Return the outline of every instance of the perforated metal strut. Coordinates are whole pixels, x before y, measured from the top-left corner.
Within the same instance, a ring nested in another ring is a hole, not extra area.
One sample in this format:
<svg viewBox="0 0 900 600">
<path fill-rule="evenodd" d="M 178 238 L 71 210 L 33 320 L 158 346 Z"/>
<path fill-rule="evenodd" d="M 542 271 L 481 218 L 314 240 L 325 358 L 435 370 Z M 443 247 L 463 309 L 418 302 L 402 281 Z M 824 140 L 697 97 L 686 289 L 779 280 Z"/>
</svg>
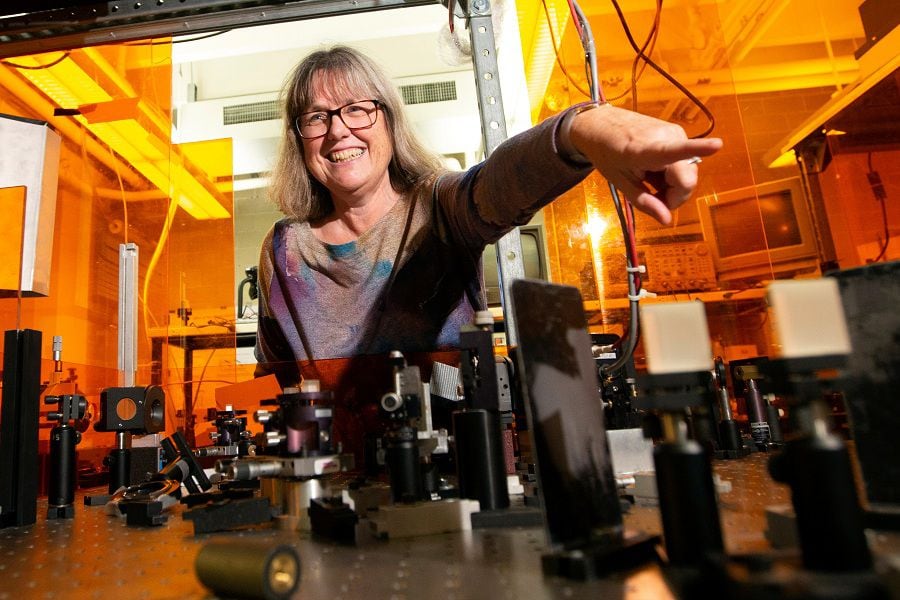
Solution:
<svg viewBox="0 0 900 600">
<path fill-rule="evenodd" d="M 485 154 L 486 159 L 507 137 L 506 122 L 503 106 L 490 5 L 489 0 L 472 0 L 466 7 L 470 36 Z M 524 267 L 519 229 L 514 228 L 497 242 L 497 256 L 503 313 L 508 347 L 517 345 L 518 339 L 516 328 L 512 315 L 512 299 L 509 289 L 512 280 L 524 277 Z"/>
</svg>

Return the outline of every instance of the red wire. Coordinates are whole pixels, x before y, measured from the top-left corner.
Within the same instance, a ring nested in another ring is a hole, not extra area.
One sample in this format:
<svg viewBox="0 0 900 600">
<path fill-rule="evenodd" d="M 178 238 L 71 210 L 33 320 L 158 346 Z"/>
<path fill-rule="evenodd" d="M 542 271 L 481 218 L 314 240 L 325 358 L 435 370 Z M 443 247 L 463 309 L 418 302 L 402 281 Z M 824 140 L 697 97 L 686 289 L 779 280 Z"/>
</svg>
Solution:
<svg viewBox="0 0 900 600">
<path fill-rule="evenodd" d="M 591 99 L 591 94 L 589 90 L 583 89 L 579 83 L 571 75 L 566 68 L 561 58 L 560 49 L 553 30 L 553 24 L 546 1 L 547 0 L 541 0 L 541 2 L 544 12 L 556 60 L 560 69 L 572 86 L 580 93 Z"/>
<path fill-rule="evenodd" d="M 570 14 L 576 27 L 576 31 L 580 40 L 583 39 L 584 31 L 576 10 L 574 0 L 566 0 L 569 7 Z"/>
</svg>

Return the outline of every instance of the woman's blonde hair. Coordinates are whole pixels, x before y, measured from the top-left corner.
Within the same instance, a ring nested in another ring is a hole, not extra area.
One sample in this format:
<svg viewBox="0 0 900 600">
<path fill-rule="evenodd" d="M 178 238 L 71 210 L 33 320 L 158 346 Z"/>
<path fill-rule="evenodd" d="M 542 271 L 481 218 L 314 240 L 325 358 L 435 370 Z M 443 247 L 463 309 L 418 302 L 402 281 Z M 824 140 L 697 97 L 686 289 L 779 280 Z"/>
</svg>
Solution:
<svg viewBox="0 0 900 600">
<path fill-rule="evenodd" d="M 403 103 L 394 85 L 377 64 L 354 49 L 346 46 L 336 46 L 310 54 L 295 67 L 282 91 L 283 129 L 278 159 L 273 171 L 269 195 L 285 214 L 300 221 L 312 221 L 325 216 L 334 209 L 329 191 L 310 174 L 304 162 L 302 143 L 294 125 L 296 118 L 311 105 L 314 99 L 313 82 L 316 74 L 321 73 L 331 82 L 377 101 L 393 143 L 393 155 L 388 168 L 392 186 L 399 192 L 406 193 L 432 180 L 441 168 L 441 162 L 417 140 L 403 112 Z"/>
</svg>

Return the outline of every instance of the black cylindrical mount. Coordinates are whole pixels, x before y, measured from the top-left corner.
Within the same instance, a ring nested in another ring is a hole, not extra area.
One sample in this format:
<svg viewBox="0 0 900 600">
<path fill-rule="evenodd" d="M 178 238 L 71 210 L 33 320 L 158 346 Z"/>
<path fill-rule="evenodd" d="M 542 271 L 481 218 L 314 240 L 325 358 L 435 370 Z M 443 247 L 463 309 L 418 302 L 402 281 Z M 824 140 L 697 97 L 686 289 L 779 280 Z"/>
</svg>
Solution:
<svg viewBox="0 0 900 600">
<path fill-rule="evenodd" d="M 864 518 L 857 493 L 848 452 L 842 440 L 834 434 L 803 437 L 787 441 L 783 453 L 773 456 L 770 462 L 770 471 L 774 479 L 790 485 L 804 567 L 814 571 L 837 572 L 859 571 L 872 568 L 872 559 L 864 531 Z"/>
<path fill-rule="evenodd" d="M 281 454 L 287 456 L 319 456 L 333 453 L 331 438 L 333 391 L 297 391 L 278 395 L 278 402 L 280 407 L 281 431 L 285 436 L 285 442 L 280 449 Z"/>
<path fill-rule="evenodd" d="M 110 451 L 106 459 L 107 465 L 109 469 L 109 484 L 108 489 L 110 494 L 114 494 L 119 488 L 130 486 L 130 463 L 131 461 L 130 448 L 117 448 Z"/>
<path fill-rule="evenodd" d="M 55 426 L 50 432 L 50 470 L 48 492 L 48 518 L 69 518 L 74 516 L 74 503 L 76 479 L 76 446 L 79 435 L 78 431 L 68 424 Z"/>
<path fill-rule="evenodd" d="M 767 403 L 754 379 L 746 379 L 746 403 L 748 419 L 750 427 L 751 436 L 757 446 L 761 450 L 765 450 L 771 440 L 770 430 L 768 420 Z"/>
<path fill-rule="evenodd" d="M 719 437 L 721 445 L 721 449 L 727 452 L 737 452 L 741 450 L 743 443 L 739 427 L 736 421 L 732 419 L 726 419 L 719 422 L 718 427 Z"/>
<path fill-rule="evenodd" d="M 696 566 L 708 556 L 722 553 L 724 547 L 709 455 L 702 446 L 693 440 L 687 439 L 682 441 L 662 442 L 653 450 L 666 550 L 669 562 L 674 566 Z"/>
<path fill-rule="evenodd" d="M 417 430 L 409 426 L 402 426 L 388 432 L 385 436 L 386 464 L 390 480 L 393 501 L 407 503 L 413 502 L 423 499 L 424 489 L 422 474 L 419 463 L 419 454 L 417 442 Z"/>
<path fill-rule="evenodd" d="M 481 511 L 508 508 L 510 504 L 506 476 L 500 418 L 497 412 L 484 409 L 472 409 L 453 412 L 453 424 L 457 461 L 459 491 L 460 497 L 479 500 Z"/>
</svg>

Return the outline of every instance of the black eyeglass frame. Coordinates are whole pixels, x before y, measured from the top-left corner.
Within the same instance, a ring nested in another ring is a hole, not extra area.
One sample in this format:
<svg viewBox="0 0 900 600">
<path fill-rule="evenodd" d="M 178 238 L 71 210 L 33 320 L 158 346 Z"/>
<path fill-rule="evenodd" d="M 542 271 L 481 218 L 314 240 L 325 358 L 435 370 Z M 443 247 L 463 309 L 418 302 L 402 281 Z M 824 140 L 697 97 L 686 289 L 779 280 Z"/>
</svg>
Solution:
<svg viewBox="0 0 900 600">
<path fill-rule="evenodd" d="M 377 123 L 379 110 L 383 109 L 385 105 L 380 101 L 376 99 L 364 99 L 351 102 L 334 109 L 326 110 L 306 111 L 297 116 L 294 120 L 294 127 L 300 137 L 305 140 L 313 140 L 323 137 L 329 133 L 334 116 L 337 115 L 344 126 L 351 131 L 357 131 L 371 128 Z M 343 118 L 342 111 L 348 107 L 363 102 L 372 102 L 375 108 L 374 113 L 375 115 L 371 123 L 365 126 L 353 127 L 347 124 Z M 327 117 L 325 132 L 319 135 L 308 137 L 302 133 L 299 121 L 304 114 L 325 113 Z"/>
</svg>

